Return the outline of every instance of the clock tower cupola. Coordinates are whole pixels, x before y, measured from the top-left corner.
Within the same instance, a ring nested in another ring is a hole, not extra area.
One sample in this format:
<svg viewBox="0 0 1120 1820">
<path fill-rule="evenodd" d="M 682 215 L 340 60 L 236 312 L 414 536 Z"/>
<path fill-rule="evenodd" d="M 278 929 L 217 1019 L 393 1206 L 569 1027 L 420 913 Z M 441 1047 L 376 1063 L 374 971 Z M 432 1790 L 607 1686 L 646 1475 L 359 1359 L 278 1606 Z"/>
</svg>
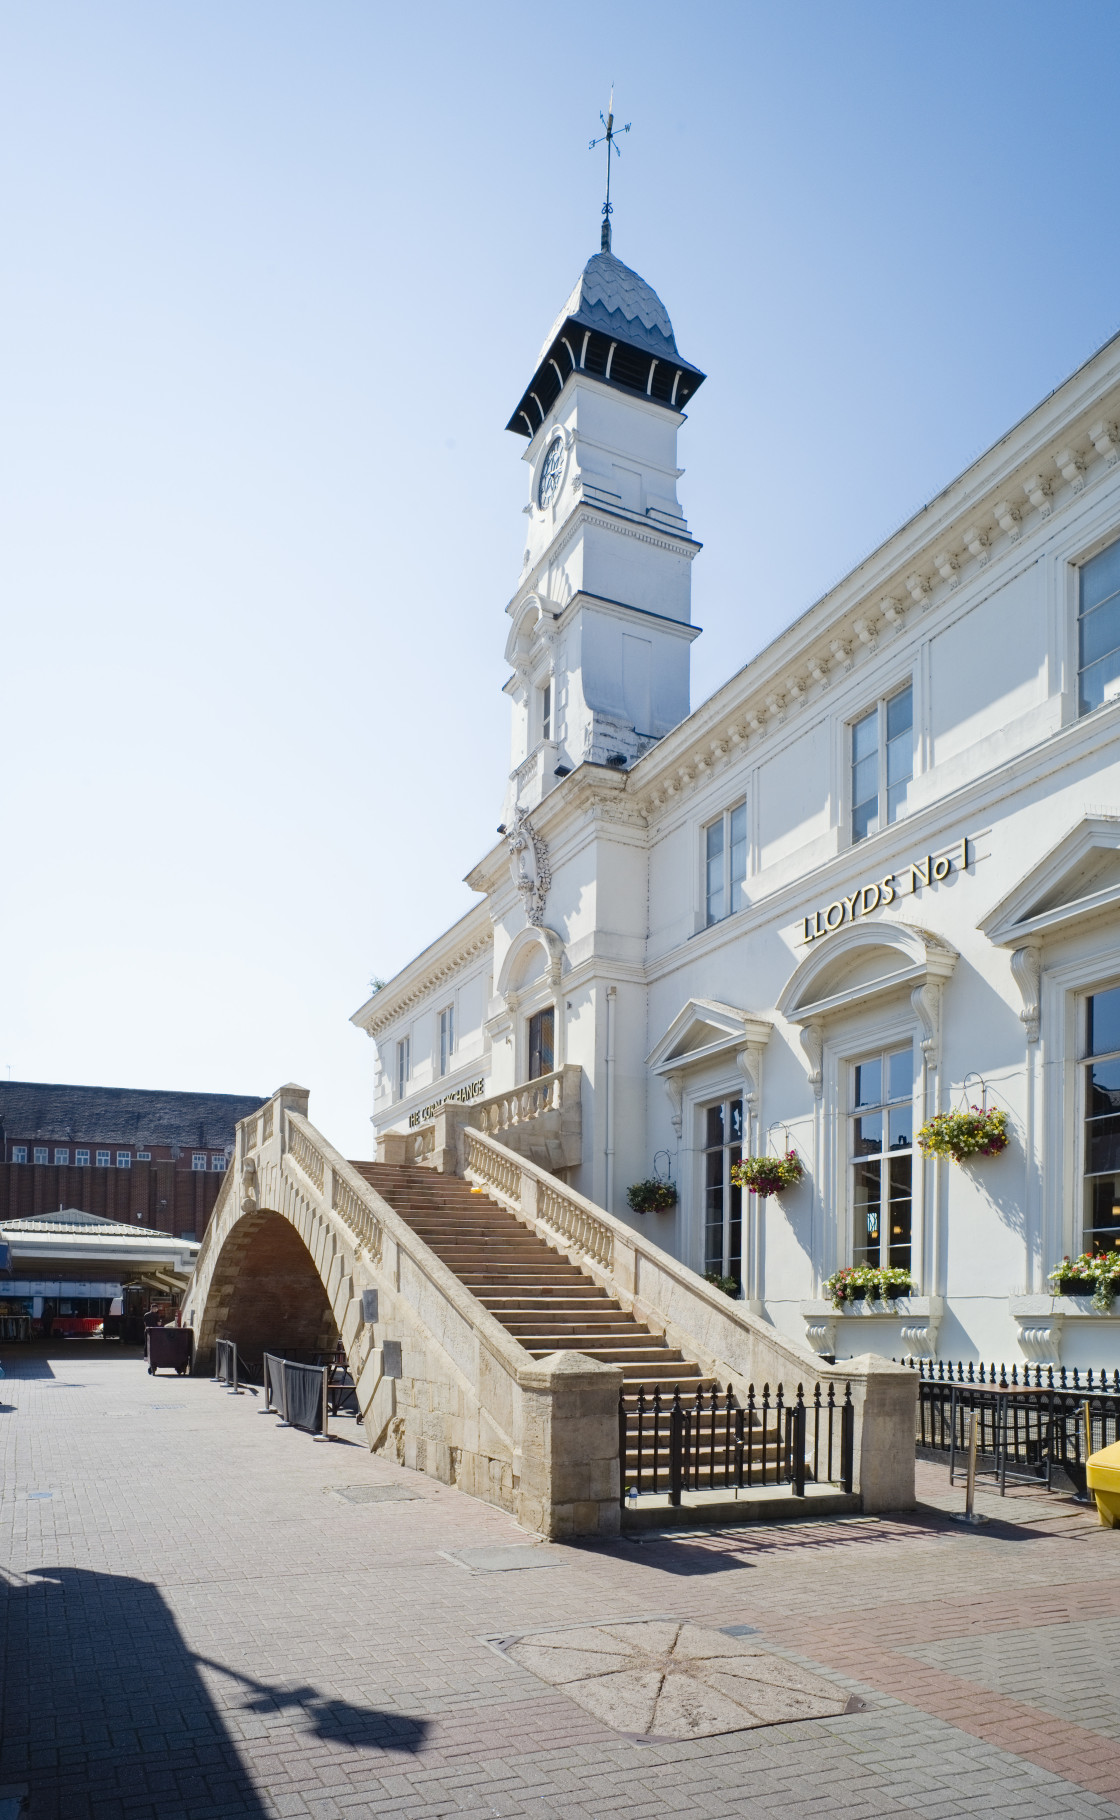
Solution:
<svg viewBox="0 0 1120 1820">
<path fill-rule="evenodd" d="M 506 655 L 514 671 L 505 687 L 513 702 L 512 767 L 505 811 L 528 810 L 581 762 L 626 768 L 689 713 L 689 651 L 698 629 L 691 624 L 690 571 L 700 546 L 691 536 L 677 497 L 677 433 L 685 421 L 684 408 L 706 376 L 679 353 L 668 312 L 653 288 L 612 253 L 609 195 L 600 251 L 589 259 L 543 343 L 533 373 L 506 427 L 524 439 L 529 482 L 521 582 L 507 609 L 511 624 Z"/>
</svg>

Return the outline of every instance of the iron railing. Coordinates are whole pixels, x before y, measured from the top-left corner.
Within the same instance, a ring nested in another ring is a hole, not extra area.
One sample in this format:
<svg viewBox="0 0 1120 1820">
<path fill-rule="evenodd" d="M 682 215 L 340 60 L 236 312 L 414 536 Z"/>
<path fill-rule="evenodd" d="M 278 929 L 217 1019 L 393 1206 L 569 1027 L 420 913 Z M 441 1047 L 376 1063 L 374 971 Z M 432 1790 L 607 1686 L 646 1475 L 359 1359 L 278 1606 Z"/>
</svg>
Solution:
<svg viewBox="0 0 1120 1820">
<path fill-rule="evenodd" d="M 977 1424 L 978 1475 L 994 1480 L 1003 1496 L 1008 1483 L 1029 1483 L 1051 1489 L 1072 1489 L 1082 1497 L 1087 1495 L 1085 1463 L 1089 1454 L 1120 1439 L 1120 1371 L 1081 1374 L 1077 1369 L 983 1365 L 921 1360 L 908 1361 L 920 1376 L 916 1441 L 919 1454 L 949 1456 L 951 1484 L 967 1444 L 967 1418 L 975 1412 Z"/>
<path fill-rule="evenodd" d="M 679 1387 L 663 1394 L 659 1387 L 619 1395 L 619 1448 L 621 1495 L 624 1507 L 629 1496 L 667 1493 L 670 1505 L 679 1508 L 683 1492 L 739 1491 L 786 1484 L 794 1496 L 804 1496 L 806 1480 L 837 1484 L 850 1494 L 854 1475 L 854 1411 L 849 1383 L 840 1397 L 832 1381 L 814 1384 L 807 1402 L 802 1384 L 787 1403 L 781 1383 L 772 1395 L 768 1384 L 758 1396 L 752 1383 L 743 1404 L 729 1384 L 724 1392 L 713 1386 L 682 1395 Z"/>
</svg>

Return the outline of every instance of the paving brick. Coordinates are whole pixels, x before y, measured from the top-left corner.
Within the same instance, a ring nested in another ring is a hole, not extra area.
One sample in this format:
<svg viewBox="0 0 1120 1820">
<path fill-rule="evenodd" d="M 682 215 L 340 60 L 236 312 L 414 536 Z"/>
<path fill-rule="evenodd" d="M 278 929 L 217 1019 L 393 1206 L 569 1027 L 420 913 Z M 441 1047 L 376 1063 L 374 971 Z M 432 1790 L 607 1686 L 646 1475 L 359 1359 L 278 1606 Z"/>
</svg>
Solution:
<svg viewBox="0 0 1120 1820">
<path fill-rule="evenodd" d="M 1120 1820 L 1120 1703 L 1109 1673 L 1120 1642 L 1120 1579 L 1114 1574 L 1115 1540 L 1077 1506 L 1029 1493 L 982 1500 L 988 1527 L 966 1532 L 944 1519 L 961 1502 L 939 1467 L 919 1466 L 921 1509 L 895 1518 L 825 1521 L 601 1545 L 557 1545 L 551 1572 L 468 1573 L 445 1557 L 524 1542 L 508 1515 L 369 1455 L 350 1422 L 327 1448 L 258 1414 L 259 1398 L 229 1398 L 202 1380 L 151 1381 L 139 1359 L 92 1342 L 32 1355 L 7 1348 L 0 1436 L 0 1559 L 7 1579 L 0 1622 L 5 1668 L 0 1780 L 30 1783 L 30 1820 L 433 1820 L 458 1813 L 511 1820 L 754 1819 L 999 1816 Z M 864 1697 L 866 1712 L 665 1746 L 635 1746 L 489 1647 L 485 1638 L 655 1615 L 755 1630 L 760 1645 Z M 338 1487 L 379 1488 L 407 1484 L 411 1499 L 344 1499 Z"/>
</svg>

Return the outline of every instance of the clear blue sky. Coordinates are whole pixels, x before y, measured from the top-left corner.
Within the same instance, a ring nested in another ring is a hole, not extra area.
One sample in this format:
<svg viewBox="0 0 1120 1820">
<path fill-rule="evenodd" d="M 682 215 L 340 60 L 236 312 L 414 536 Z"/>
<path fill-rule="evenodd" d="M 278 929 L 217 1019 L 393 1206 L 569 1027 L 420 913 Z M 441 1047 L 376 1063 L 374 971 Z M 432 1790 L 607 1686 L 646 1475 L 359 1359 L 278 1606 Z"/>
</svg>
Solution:
<svg viewBox="0 0 1120 1820">
<path fill-rule="evenodd" d="M 1117 131 L 1120 11 L 1115 4 L 605 4 L 574 13 L 538 7 L 198 0 L 8 4 L 0 6 L 0 464 L 4 892 L 0 1065 L 18 1078 L 266 1092 L 290 1077 L 311 1087 L 311 1115 L 345 1151 L 368 1155 L 372 1046 L 347 1023 L 374 973 L 388 976 L 472 902 L 461 876 L 491 843 L 508 763 L 503 609 L 519 575 L 524 445 L 503 430 L 551 319 L 598 240 L 602 158 L 586 149 L 613 80 L 620 119 L 634 122 L 616 173 L 615 247 L 664 297 L 683 353 L 710 374 L 682 435 L 683 503 L 704 551 L 694 568 L 694 705 L 1075 367 L 1120 325 Z"/>
</svg>

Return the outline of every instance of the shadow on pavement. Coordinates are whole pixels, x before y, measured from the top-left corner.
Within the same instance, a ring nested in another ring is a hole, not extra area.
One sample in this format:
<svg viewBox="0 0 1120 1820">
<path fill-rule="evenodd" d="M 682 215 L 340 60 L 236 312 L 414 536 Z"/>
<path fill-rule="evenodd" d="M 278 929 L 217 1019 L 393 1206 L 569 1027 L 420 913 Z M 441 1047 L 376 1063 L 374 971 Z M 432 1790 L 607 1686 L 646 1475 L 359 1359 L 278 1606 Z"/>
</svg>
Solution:
<svg viewBox="0 0 1120 1820">
<path fill-rule="evenodd" d="M 347 1745 L 413 1753 L 425 1740 L 426 1722 L 321 1696 L 311 1686 L 290 1690 L 249 1679 L 192 1654 L 158 1588 L 140 1579 L 74 1568 L 41 1569 L 24 1584 L 0 1583 L 0 1632 L 3 1638 L 3 1735 L 0 1741 L 0 1786 L 25 1783 L 30 1787 L 29 1820 L 92 1820 L 111 1814 L 159 1815 L 161 1820 L 262 1820 L 276 1810 L 262 1801 L 219 1708 L 199 1672 L 208 1665 L 250 1690 L 242 1710 L 256 1714 L 291 1709 L 294 1732 Z"/>
</svg>

